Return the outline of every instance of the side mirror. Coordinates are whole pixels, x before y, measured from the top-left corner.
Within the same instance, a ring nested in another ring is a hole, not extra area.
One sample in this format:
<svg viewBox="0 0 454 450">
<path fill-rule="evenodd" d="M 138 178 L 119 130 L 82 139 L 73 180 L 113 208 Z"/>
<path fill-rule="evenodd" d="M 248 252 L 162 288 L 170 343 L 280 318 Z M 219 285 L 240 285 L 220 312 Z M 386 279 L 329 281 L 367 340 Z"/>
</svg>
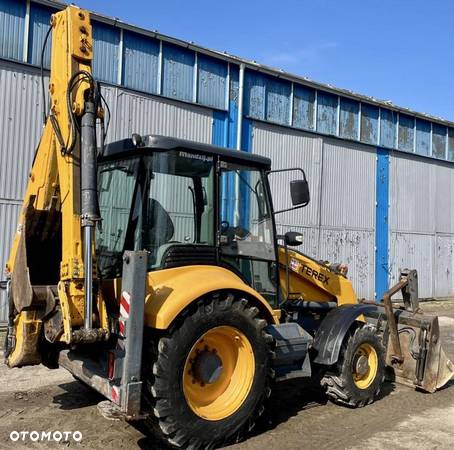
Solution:
<svg viewBox="0 0 454 450">
<path fill-rule="evenodd" d="M 290 182 L 290 190 L 291 198 L 293 206 L 304 206 L 308 204 L 310 200 L 309 188 L 307 180 L 303 179 L 304 180 L 294 180 Z"/>
<path fill-rule="evenodd" d="M 298 209 L 307 206 L 310 200 L 309 187 L 305 173 L 303 169 L 299 168 L 290 168 L 286 169 L 282 169 L 272 170 L 267 172 L 268 178 L 271 174 L 288 172 L 293 172 L 297 171 L 301 174 L 301 178 L 294 179 L 290 181 L 290 199 L 292 204 L 291 208 L 280 209 L 274 211 L 274 215 Z M 275 187 L 280 189 L 280 185 Z"/>
<path fill-rule="evenodd" d="M 301 233 L 295 232 L 286 232 L 284 236 L 284 240 L 287 246 L 297 246 L 302 244 L 303 242 L 303 236 Z"/>
</svg>

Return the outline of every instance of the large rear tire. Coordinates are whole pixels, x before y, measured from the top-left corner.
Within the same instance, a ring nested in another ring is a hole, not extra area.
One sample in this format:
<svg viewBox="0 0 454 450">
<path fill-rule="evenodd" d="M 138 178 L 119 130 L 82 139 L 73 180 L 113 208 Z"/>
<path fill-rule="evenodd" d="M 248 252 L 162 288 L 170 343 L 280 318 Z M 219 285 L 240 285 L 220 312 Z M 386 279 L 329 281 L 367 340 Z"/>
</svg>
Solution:
<svg viewBox="0 0 454 450">
<path fill-rule="evenodd" d="M 263 411 L 265 399 L 271 394 L 270 386 L 273 373 L 270 365 L 272 337 L 265 332 L 266 321 L 259 318 L 259 310 L 249 304 L 247 300 L 236 297 L 232 294 L 216 294 L 201 300 L 185 311 L 165 335 L 154 341 L 154 349 L 151 364 L 143 363 L 150 368 L 144 375 L 147 382 L 146 399 L 150 407 L 150 417 L 147 422 L 161 439 L 174 447 L 195 448 L 212 448 L 231 441 L 239 440 L 243 433 L 249 431 Z"/>
<path fill-rule="evenodd" d="M 338 363 L 334 370 L 325 373 L 320 383 L 325 389 L 329 399 L 336 403 L 353 407 L 362 407 L 373 402 L 380 392 L 384 380 L 385 370 L 384 348 L 379 337 L 371 326 L 365 325 L 357 328 L 347 336 L 343 343 Z"/>
</svg>

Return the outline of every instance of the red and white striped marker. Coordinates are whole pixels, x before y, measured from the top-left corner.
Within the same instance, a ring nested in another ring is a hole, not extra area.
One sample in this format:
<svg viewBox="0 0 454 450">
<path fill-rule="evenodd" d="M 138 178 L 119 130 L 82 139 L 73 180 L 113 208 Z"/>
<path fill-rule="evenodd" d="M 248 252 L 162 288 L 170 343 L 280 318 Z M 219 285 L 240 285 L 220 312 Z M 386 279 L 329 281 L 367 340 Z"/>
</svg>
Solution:
<svg viewBox="0 0 454 450">
<path fill-rule="evenodd" d="M 123 291 L 121 296 L 120 303 L 120 308 L 119 329 L 120 333 L 124 338 L 125 334 L 125 321 L 129 318 L 130 306 L 130 295 L 127 291 Z"/>
<path fill-rule="evenodd" d="M 120 301 L 120 314 L 124 319 L 128 319 L 129 318 L 130 304 L 130 295 L 128 292 L 124 291 L 123 290 L 122 295 Z"/>
<path fill-rule="evenodd" d="M 111 393 L 111 395 L 112 401 L 118 404 L 120 399 L 120 388 L 117 386 L 112 386 Z"/>
</svg>

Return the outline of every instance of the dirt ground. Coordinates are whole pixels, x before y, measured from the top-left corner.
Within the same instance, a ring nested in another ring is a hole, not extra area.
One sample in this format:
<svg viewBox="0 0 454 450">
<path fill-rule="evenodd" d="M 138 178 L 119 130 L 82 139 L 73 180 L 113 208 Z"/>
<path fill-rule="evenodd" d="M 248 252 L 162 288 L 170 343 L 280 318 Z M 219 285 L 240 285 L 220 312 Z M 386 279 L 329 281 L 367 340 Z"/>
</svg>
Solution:
<svg viewBox="0 0 454 450">
<path fill-rule="evenodd" d="M 454 379 L 445 388 L 432 395 L 418 392 L 406 387 L 387 383 L 380 399 L 370 406 L 360 409 L 348 409 L 331 404 L 315 389 L 297 382 L 282 384 L 274 396 L 268 422 L 257 429 L 242 443 L 229 447 L 233 450 L 253 450 L 266 448 L 293 449 L 411 449 L 449 449 L 454 447 Z M 153 441 L 142 434 L 140 428 L 124 422 L 108 420 L 99 414 L 97 404 L 103 399 L 98 394 L 76 380 L 68 373 L 62 369 L 52 371 L 40 366 L 9 370 L 2 362 L 0 366 L 0 448 L 37 448 L 41 449 L 67 447 L 98 449 L 158 449 Z M 424 311 L 439 315 L 444 347 L 449 357 L 454 360 L 454 302 L 423 303 Z M 62 439 L 58 444 L 46 441 L 34 442 L 30 440 L 13 442 L 10 438 L 10 432 L 33 431 L 80 431 L 82 439 L 79 443 L 70 437 L 66 441 Z"/>
</svg>

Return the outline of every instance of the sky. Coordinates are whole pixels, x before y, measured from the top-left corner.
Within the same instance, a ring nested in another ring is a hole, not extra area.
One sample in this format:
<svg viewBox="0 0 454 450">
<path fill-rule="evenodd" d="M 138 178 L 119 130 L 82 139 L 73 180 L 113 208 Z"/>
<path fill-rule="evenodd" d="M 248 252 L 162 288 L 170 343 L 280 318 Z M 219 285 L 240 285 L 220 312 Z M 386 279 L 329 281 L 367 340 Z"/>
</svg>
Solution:
<svg viewBox="0 0 454 450">
<path fill-rule="evenodd" d="M 383 100 L 390 100 L 397 105 L 454 121 L 454 35 L 452 23 L 454 15 L 454 1 L 448 0 L 230 0 L 219 1 L 212 0 L 78 0 L 75 4 L 95 12 L 114 17 L 131 24 L 232 54 L 318 81 Z"/>
</svg>

